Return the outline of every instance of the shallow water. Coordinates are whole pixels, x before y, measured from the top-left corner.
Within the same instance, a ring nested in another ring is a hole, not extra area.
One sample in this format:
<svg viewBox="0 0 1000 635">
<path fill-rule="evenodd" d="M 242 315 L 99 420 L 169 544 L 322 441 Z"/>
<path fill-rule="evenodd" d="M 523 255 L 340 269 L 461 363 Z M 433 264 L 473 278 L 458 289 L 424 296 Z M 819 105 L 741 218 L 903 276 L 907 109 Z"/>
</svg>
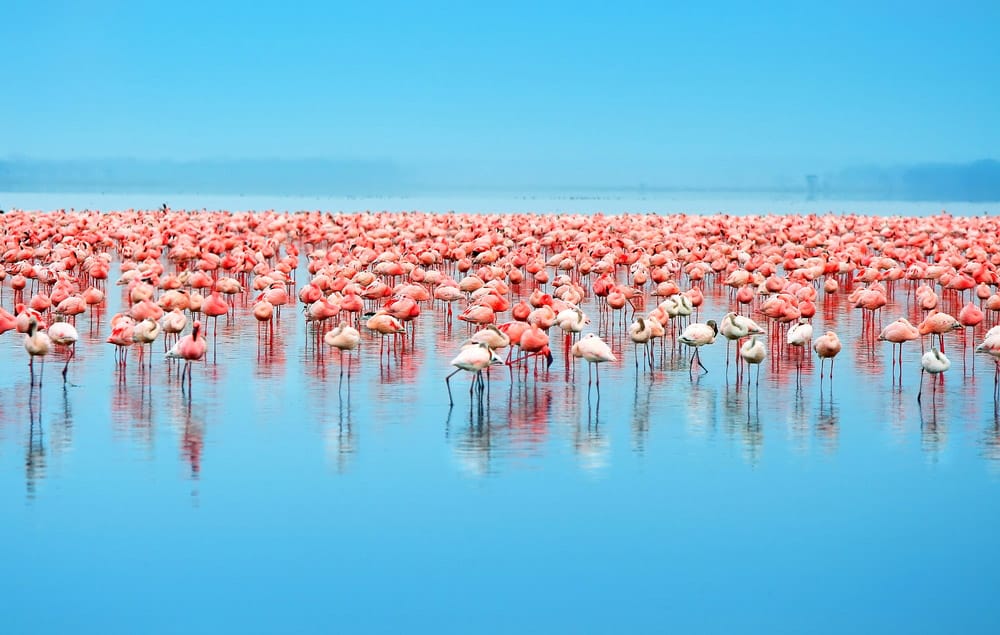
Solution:
<svg viewBox="0 0 1000 635">
<path fill-rule="evenodd" d="M 817 302 L 816 333 L 836 329 L 845 343 L 832 379 L 819 377 L 818 361 L 806 358 L 797 388 L 796 356 L 770 348 L 757 388 L 736 383 L 734 367 L 727 372 L 725 340 L 701 351 L 708 373 L 690 378 L 686 350 L 656 349 L 656 368 L 637 370 L 621 325 L 599 325 L 595 305 L 584 305 L 621 360 L 600 368 L 600 388 L 587 386 L 588 368 L 566 363 L 563 341 L 554 343 L 555 364 L 513 376 L 506 368 L 492 368 L 488 393 L 470 398 L 466 373 L 452 378 L 455 406 L 450 409 L 443 379 L 467 327 L 456 321 L 449 331 L 443 307 L 425 307 L 412 342 L 397 344 L 381 362 L 379 341 L 367 334 L 341 385 L 338 355 L 317 349 L 299 311 L 286 308 L 272 341 L 263 344 L 246 309 L 218 323 L 218 345 L 206 363 L 195 365 L 190 396 L 181 390 L 178 365 L 166 364 L 157 341 L 151 369 L 142 370 L 133 353 L 125 369 L 116 368 L 106 322 L 122 305 L 116 286 L 102 315 L 80 316 L 81 341 L 63 387 L 60 354 L 47 359 L 41 387 L 30 388 L 26 356 L 13 332 L 0 338 L 0 447 L 2 632 L 334 632 L 422 630 L 469 632 L 749 631 L 810 632 L 997 632 L 993 600 L 999 581 L 1000 416 L 993 400 L 993 363 L 966 353 L 974 334 L 949 334 L 945 345 L 954 365 L 940 386 L 925 383 L 922 407 L 917 405 L 920 345 L 906 345 L 901 373 L 856 310 L 846 308 L 846 293 Z M 702 317 L 720 318 L 729 292 L 709 284 Z M 900 316 L 907 288 L 898 286 L 881 322 Z"/>
</svg>

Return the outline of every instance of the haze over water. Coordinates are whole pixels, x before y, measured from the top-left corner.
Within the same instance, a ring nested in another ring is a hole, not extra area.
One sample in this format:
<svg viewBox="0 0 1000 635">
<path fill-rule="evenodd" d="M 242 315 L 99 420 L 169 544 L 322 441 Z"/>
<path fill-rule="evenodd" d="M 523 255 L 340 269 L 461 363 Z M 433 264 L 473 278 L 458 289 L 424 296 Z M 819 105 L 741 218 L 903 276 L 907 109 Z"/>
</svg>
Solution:
<svg viewBox="0 0 1000 635">
<path fill-rule="evenodd" d="M 802 193 L 792 192 L 787 194 L 742 192 L 709 193 L 701 192 L 653 192 L 640 194 L 633 191 L 614 192 L 581 189 L 556 192 L 527 190 L 522 194 L 503 192 L 463 192 L 449 191 L 438 194 L 415 194 L 407 196 L 296 196 L 217 194 L 0 192 L 0 208 L 29 210 L 86 209 L 111 210 L 153 208 L 166 204 L 173 209 L 277 210 L 282 211 L 320 210 L 335 212 L 382 211 L 404 211 L 494 213 L 620 213 L 757 214 L 859 213 L 881 215 L 924 216 L 947 212 L 956 215 L 975 215 L 1000 212 L 1000 202 L 860 200 L 825 198 L 807 200 Z"/>
</svg>

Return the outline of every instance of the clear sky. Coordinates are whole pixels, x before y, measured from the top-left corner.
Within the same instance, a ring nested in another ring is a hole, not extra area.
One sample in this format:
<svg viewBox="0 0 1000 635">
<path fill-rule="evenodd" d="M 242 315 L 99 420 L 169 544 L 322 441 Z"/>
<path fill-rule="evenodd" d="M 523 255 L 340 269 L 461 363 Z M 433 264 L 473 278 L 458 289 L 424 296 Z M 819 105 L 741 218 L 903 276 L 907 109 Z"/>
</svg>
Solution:
<svg viewBox="0 0 1000 635">
<path fill-rule="evenodd" d="M 0 26 L 4 44 L 0 106 L 0 157 L 289 158 L 385 159 L 431 174 L 448 172 L 473 181 L 487 174 L 554 184 L 711 182 L 751 180 L 763 175 L 803 173 L 865 163 L 960 162 L 1000 155 L 1000 3 L 877 2 L 699 3 L 555 3 L 281 2 L 264 8 L 250 2 L 39 2 L 7 2 Z"/>
</svg>

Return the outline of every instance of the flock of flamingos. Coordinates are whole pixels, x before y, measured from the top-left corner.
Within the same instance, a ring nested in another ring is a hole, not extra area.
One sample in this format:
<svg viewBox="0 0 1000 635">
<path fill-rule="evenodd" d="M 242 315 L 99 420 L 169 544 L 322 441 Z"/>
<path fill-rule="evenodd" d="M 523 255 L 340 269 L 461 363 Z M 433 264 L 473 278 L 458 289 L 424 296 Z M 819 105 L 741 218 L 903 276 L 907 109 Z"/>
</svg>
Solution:
<svg viewBox="0 0 1000 635">
<path fill-rule="evenodd" d="M 862 328 L 893 346 L 892 361 L 902 363 L 902 345 L 919 339 L 922 392 L 924 372 L 940 376 L 952 365 L 944 351 L 947 333 L 972 328 L 980 351 L 1000 361 L 1000 326 L 985 330 L 1000 311 L 998 221 L 991 217 L 884 217 L 855 215 L 793 216 L 583 215 L 376 213 L 187 212 L 165 210 L 13 212 L 1 216 L 0 305 L 0 332 L 20 332 L 33 387 L 44 374 L 34 366 L 48 355 L 60 354 L 64 382 L 75 351 L 77 316 L 103 308 L 108 293 L 121 293 L 126 310 L 110 318 L 106 341 L 115 347 L 118 363 L 126 365 L 130 349 L 138 349 L 141 364 L 153 365 L 152 344 L 162 339 L 167 363 L 184 362 L 180 386 L 190 394 L 192 363 L 210 357 L 209 320 L 248 310 L 259 323 L 258 341 L 283 323 L 274 317 L 298 306 L 317 344 L 339 350 L 342 359 L 365 341 L 389 355 L 432 307 L 447 321 L 467 322 L 453 339 L 455 368 L 444 380 L 452 404 L 451 377 L 462 370 L 472 374 L 470 400 L 484 389 L 483 372 L 496 364 L 512 367 L 512 379 L 552 365 L 553 350 L 586 361 L 599 391 L 599 366 L 632 355 L 637 374 L 656 366 L 655 346 L 690 349 L 690 377 L 706 372 L 698 350 L 723 338 L 736 349 L 732 357 L 739 381 L 772 354 L 794 359 L 797 382 L 805 355 L 819 356 L 821 379 L 828 359 L 830 379 L 842 343 L 834 330 L 814 334 L 811 321 L 823 299 L 842 294 L 863 315 Z M 706 289 L 722 287 L 728 295 L 728 313 L 700 321 Z M 907 318 L 880 315 L 889 300 L 904 293 Z M 616 329 L 632 348 L 615 352 L 606 340 Z"/>
</svg>

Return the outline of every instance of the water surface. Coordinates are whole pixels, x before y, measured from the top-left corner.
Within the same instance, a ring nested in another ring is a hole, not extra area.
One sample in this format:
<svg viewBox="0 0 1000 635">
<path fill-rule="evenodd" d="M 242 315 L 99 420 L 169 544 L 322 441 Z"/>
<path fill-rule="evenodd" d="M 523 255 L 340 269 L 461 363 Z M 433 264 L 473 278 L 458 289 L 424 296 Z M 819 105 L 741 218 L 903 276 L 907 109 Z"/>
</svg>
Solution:
<svg viewBox="0 0 1000 635">
<path fill-rule="evenodd" d="M 997 632 L 994 595 L 1000 584 L 1000 416 L 993 398 L 993 364 L 967 353 L 973 333 L 948 335 L 952 369 L 935 389 L 928 379 L 918 407 L 919 344 L 907 345 L 901 372 L 843 296 L 819 303 L 815 332 L 834 328 L 845 343 L 831 382 L 808 357 L 796 383 L 796 356 L 770 349 L 757 388 L 737 385 L 723 339 L 702 352 L 709 373 L 691 379 L 686 350 L 657 349 L 655 369 L 638 368 L 621 326 L 601 328 L 621 360 L 600 368 L 601 388 L 588 387 L 586 366 L 568 364 L 559 340 L 552 368 L 516 374 L 494 367 L 486 396 L 470 399 L 466 374 L 453 377 L 455 406 L 450 409 L 443 379 L 467 327 L 447 324 L 442 307 L 425 307 L 412 341 L 398 345 L 380 362 L 379 341 L 367 335 L 342 384 L 338 356 L 317 348 L 299 310 L 285 310 L 273 341 L 263 343 L 246 309 L 218 323 L 218 349 L 194 369 L 192 394 L 181 392 L 178 366 L 166 364 L 158 341 L 151 369 L 141 370 L 133 352 L 126 368 L 117 368 L 105 336 L 122 300 L 114 287 L 103 314 L 80 317 L 81 342 L 64 388 L 59 374 L 61 355 L 49 356 L 42 386 L 30 388 L 26 356 L 14 332 L 0 337 L 0 473 L 2 562 L 0 632 L 148 633 L 430 631 L 459 632 Z M 720 317 L 729 292 L 709 284 L 702 316 Z M 902 315 L 905 289 L 897 289 L 881 321 Z"/>
</svg>

